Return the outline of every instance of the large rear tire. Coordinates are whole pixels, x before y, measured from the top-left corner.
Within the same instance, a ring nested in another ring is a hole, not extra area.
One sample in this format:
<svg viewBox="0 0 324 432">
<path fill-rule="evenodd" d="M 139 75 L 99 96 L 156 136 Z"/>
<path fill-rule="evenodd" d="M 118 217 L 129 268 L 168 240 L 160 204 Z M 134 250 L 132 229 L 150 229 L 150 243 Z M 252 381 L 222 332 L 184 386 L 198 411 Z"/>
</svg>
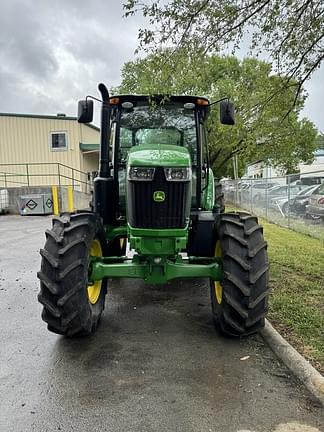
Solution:
<svg viewBox="0 0 324 432">
<path fill-rule="evenodd" d="M 90 212 L 83 212 L 74 214 L 66 214 L 58 218 L 54 218 L 52 229 L 46 231 L 46 240 L 45 247 L 40 251 L 42 258 L 41 269 L 38 275 L 40 282 L 40 292 L 37 299 L 43 306 L 42 319 L 47 323 L 49 331 L 68 336 L 76 336 L 90 334 L 96 330 L 104 307 L 107 288 L 107 279 L 90 284 L 88 280 L 89 256 L 105 256 L 107 252 L 107 244 L 104 231 L 99 217 L 95 214 Z"/>
<path fill-rule="evenodd" d="M 263 237 L 263 230 L 256 217 L 243 213 L 227 213 L 220 216 L 217 226 L 215 256 L 222 257 L 223 267 L 223 280 L 219 282 L 210 281 L 212 311 L 215 324 L 218 330 L 223 334 L 230 336 L 246 336 L 257 332 L 263 327 L 268 308 L 268 297 L 270 290 L 268 286 L 268 271 L 269 267 L 266 249 L 267 245 Z"/>
</svg>

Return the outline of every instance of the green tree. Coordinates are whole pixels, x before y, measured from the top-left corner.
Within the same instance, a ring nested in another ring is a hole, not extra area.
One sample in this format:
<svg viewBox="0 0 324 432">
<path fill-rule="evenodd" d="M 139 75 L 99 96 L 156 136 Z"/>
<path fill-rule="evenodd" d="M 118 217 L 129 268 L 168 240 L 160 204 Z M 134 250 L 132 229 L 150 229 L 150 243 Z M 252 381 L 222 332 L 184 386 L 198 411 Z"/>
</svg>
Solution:
<svg viewBox="0 0 324 432">
<path fill-rule="evenodd" d="M 289 117 L 282 118 L 282 114 L 287 111 L 295 97 L 293 89 L 288 87 L 283 91 L 276 91 L 284 78 L 271 73 L 271 64 L 251 58 L 247 58 L 241 61 L 234 56 L 222 56 L 188 57 L 186 50 L 179 49 L 177 53 L 173 53 L 174 65 L 172 72 L 163 67 L 169 56 L 169 51 L 163 51 L 150 55 L 146 58 L 126 63 L 122 71 L 122 83 L 118 91 L 122 93 L 163 94 L 193 94 L 209 97 L 211 101 L 228 96 L 236 105 L 236 123 L 234 127 L 222 126 L 218 119 L 219 114 L 217 105 L 212 107 L 208 125 L 208 130 L 211 160 L 214 171 L 217 175 L 232 175 L 232 157 L 239 154 L 239 165 L 242 171 L 247 163 L 261 159 L 281 168 L 284 172 L 293 170 L 300 161 L 310 161 L 313 156 L 317 132 L 313 124 L 307 119 L 298 120 L 298 115 L 304 104 L 305 97 L 299 96 Z"/>
<path fill-rule="evenodd" d="M 124 0 L 125 17 L 139 13 L 148 19 L 149 27 L 140 29 L 139 34 L 140 47 L 149 52 L 155 52 L 166 47 L 173 47 L 175 51 L 181 47 L 192 53 L 203 56 L 207 54 L 221 52 L 227 47 L 234 51 L 241 46 L 242 41 L 250 41 L 250 51 L 255 54 L 266 52 L 271 60 L 275 72 L 285 77 L 281 82 L 284 92 L 286 87 L 293 87 L 295 95 L 288 110 L 287 115 L 297 101 L 304 83 L 319 66 L 324 58 L 324 1 L 318 0 L 185 0 L 154 1 L 150 0 Z M 172 59 L 163 66 L 173 69 L 173 63 Z"/>
</svg>

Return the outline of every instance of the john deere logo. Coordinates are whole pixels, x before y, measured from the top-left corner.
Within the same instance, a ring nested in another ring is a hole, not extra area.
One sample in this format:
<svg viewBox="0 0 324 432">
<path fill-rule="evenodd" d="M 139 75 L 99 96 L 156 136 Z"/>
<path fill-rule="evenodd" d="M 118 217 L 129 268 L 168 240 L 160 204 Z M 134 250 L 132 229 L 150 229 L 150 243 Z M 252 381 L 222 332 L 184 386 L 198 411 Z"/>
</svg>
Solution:
<svg viewBox="0 0 324 432">
<path fill-rule="evenodd" d="M 153 195 L 153 200 L 156 202 L 164 202 L 165 200 L 165 193 L 162 191 L 155 191 Z"/>
</svg>

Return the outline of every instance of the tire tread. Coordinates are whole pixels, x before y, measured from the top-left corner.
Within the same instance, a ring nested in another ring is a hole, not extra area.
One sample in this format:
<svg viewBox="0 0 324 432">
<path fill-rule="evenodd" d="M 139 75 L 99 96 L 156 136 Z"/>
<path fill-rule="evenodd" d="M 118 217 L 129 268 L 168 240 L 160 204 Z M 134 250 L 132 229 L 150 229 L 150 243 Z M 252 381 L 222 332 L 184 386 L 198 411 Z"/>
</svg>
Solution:
<svg viewBox="0 0 324 432">
<path fill-rule="evenodd" d="M 245 336 L 255 333 L 263 327 L 268 308 L 268 299 L 270 292 L 268 285 L 268 278 L 269 264 L 267 254 L 267 244 L 264 240 L 262 227 L 258 224 L 257 217 L 244 213 L 227 213 L 220 216 L 217 226 L 216 238 L 221 242 L 223 261 L 223 278 L 222 282 L 223 296 L 221 304 L 217 303 L 214 290 L 214 284 L 211 280 L 211 293 L 213 316 L 216 327 L 225 335 L 238 337 Z"/>
<path fill-rule="evenodd" d="M 106 254 L 106 239 L 100 219 L 96 214 L 88 211 L 80 213 L 66 214 L 53 218 L 52 229 L 46 231 L 46 241 L 44 249 L 39 250 L 42 257 L 41 270 L 37 273 L 40 280 L 40 291 L 38 295 L 39 302 L 43 305 L 42 318 L 47 324 L 48 330 L 65 336 L 76 336 L 89 334 L 96 329 L 102 312 L 104 308 L 104 299 L 106 292 L 106 279 L 102 283 L 102 290 L 98 302 L 92 306 L 88 300 L 87 291 L 88 277 L 87 273 L 88 261 L 88 253 L 91 242 L 95 237 L 99 238 L 103 248 L 103 253 Z"/>
</svg>

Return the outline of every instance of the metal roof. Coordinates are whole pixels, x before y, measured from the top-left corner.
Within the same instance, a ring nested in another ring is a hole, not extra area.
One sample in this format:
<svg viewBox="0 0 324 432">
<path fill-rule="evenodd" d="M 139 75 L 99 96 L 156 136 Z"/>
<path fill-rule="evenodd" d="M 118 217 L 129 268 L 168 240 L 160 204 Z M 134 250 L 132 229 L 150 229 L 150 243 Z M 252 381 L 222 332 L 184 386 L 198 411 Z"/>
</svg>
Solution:
<svg viewBox="0 0 324 432">
<path fill-rule="evenodd" d="M 110 99 L 118 98 L 122 101 L 128 100 L 139 101 L 149 101 L 153 99 L 153 100 L 160 101 L 183 102 L 183 103 L 188 102 L 193 102 L 193 103 L 198 99 L 206 100 L 209 104 L 209 100 L 205 97 L 186 95 L 149 95 L 151 96 L 145 95 L 133 95 L 129 94 L 127 95 L 116 95 L 110 96 Z"/>
<path fill-rule="evenodd" d="M 43 119 L 60 120 L 77 121 L 77 117 L 58 115 L 44 115 L 32 114 L 12 113 L 0 113 L 0 117 L 11 117 L 26 118 Z M 100 129 L 96 126 L 92 124 L 85 124 L 85 125 L 94 129 L 98 131 L 100 131 Z"/>
<path fill-rule="evenodd" d="M 81 143 L 80 141 L 79 146 L 80 150 L 83 151 L 99 151 L 99 147 L 100 147 L 99 143 Z"/>
<path fill-rule="evenodd" d="M 153 102 L 159 104 L 178 103 L 182 104 L 189 103 L 193 103 L 201 109 L 204 109 L 208 116 L 210 109 L 210 103 L 209 99 L 205 97 L 180 95 L 179 96 L 169 95 L 149 95 L 151 96 L 145 95 L 115 95 L 110 97 L 110 99 L 119 99 L 118 105 L 124 102 L 131 102 L 135 104 L 140 103 L 149 104 Z M 197 103 L 198 100 L 206 102 L 206 105 L 198 104 Z"/>
<path fill-rule="evenodd" d="M 315 156 L 324 156 L 324 149 L 317 149 L 314 153 Z"/>
</svg>

